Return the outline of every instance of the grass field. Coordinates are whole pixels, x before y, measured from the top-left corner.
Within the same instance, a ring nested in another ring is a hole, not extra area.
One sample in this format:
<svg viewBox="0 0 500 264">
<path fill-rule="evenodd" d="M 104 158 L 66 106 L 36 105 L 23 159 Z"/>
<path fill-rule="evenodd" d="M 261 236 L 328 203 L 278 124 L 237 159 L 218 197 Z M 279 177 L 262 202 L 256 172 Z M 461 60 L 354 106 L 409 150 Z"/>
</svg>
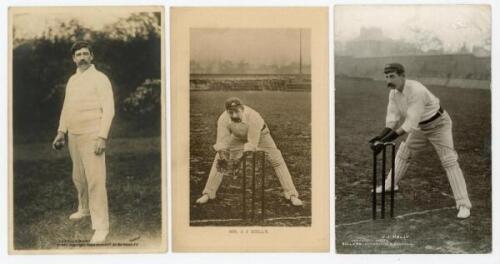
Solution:
<svg viewBox="0 0 500 264">
<path fill-rule="evenodd" d="M 79 244 L 78 241 L 88 241 L 92 235 L 90 217 L 80 221 L 70 221 L 67 217 L 77 209 L 76 191 L 71 178 L 72 164 L 66 148 L 61 151 L 51 150 L 51 139 L 45 137 L 53 136 L 54 131 L 41 131 L 34 129 L 23 134 L 16 134 L 20 143 L 14 144 L 14 175 L 13 180 L 14 194 L 14 249 L 19 250 L 56 249 L 54 248 L 67 249 L 67 245 L 63 246 L 58 244 L 67 242 Z M 132 247 L 128 246 L 121 249 L 158 248 L 161 241 L 161 145 L 159 136 L 142 137 L 129 132 L 130 137 L 111 137 L 108 141 L 108 148 L 106 156 L 107 168 L 107 184 L 110 220 L 110 233 L 106 243 L 138 243 Z M 131 124 L 122 124 L 115 122 L 114 126 L 119 130 Z M 160 134 L 158 129 L 156 133 L 149 130 L 148 134 Z"/>
<path fill-rule="evenodd" d="M 464 173 L 470 198 L 473 205 L 470 218 L 463 220 L 457 220 L 453 196 L 444 171 L 434 150 L 430 146 L 414 160 L 405 177 L 399 184 L 400 190 L 396 195 L 395 208 L 396 219 L 371 220 L 371 200 L 372 158 L 367 142 L 384 127 L 388 90 L 383 83 L 367 80 L 342 78 L 336 80 L 335 103 L 335 150 L 336 166 L 335 170 L 336 228 L 336 248 L 338 253 L 486 253 L 491 251 L 491 97 L 490 90 L 479 90 L 439 87 L 427 87 L 439 98 L 444 109 L 448 111 L 453 121 L 453 136 L 461 167 Z"/>
<path fill-rule="evenodd" d="M 217 194 L 217 198 L 202 206 L 195 204 L 196 200 L 201 194 L 207 179 L 215 154 L 212 146 L 215 142 L 216 136 L 216 123 L 219 116 L 224 110 L 224 100 L 231 96 L 238 96 L 248 105 L 260 113 L 268 126 L 275 142 L 281 151 L 289 169 L 296 187 L 304 203 L 304 207 L 294 207 L 282 196 L 280 184 L 269 164 L 267 169 L 266 200 L 266 217 L 273 218 L 267 221 L 262 225 L 279 226 L 308 226 L 311 222 L 311 174 L 310 159 L 311 155 L 310 106 L 310 93 L 306 92 L 191 92 L 190 97 L 190 213 L 191 225 L 231 225 L 235 226 L 249 224 L 239 220 L 241 216 L 241 175 L 236 178 L 225 177 Z M 233 218 L 235 221 L 226 221 Z"/>
</svg>

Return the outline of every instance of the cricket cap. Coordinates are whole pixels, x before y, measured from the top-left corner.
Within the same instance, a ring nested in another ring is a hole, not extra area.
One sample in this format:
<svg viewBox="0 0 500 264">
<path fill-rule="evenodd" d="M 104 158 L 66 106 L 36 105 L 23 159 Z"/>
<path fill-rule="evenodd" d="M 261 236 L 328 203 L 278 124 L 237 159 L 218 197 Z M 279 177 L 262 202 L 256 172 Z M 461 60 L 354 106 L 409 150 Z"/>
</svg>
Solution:
<svg viewBox="0 0 500 264">
<path fill-rule="evenodd" d="M 225 105 L 226 110 L 227 110 L 238 107 L 243 105 L 242 101 L 239 98 L 235 97 L 231 97 L 227 99 L 226 98 Z"/>
<path fill-rule="evenodd" d="M 384 69 L 384 73 L 386 74 L 392 72 L 396 72 L 398 74 L 405 73 L 405 70 L 403 65 L 399 63 L 389 63 L 385 65 Z"/>
</svg>

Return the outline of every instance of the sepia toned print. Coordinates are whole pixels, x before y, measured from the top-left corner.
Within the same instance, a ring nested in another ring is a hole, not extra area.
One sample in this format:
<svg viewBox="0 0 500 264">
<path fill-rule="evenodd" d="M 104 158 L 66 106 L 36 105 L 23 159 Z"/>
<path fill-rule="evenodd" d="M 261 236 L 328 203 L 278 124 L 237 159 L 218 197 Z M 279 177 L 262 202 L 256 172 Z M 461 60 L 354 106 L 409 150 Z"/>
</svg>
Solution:
<svg viewBox="0 0 500 264">
<path fill-rule="evenodd" d="M 172 62 L 173 136 L 177 140 L 173 150 L 174 162 L 173 183 L 174 189 L 173 208 L 174 251 L 323 251 L 328 245 L 328 215 L 317 210 L 328 210 L 327 185 L 328 180 L 327 147 L 326 127 L 320 127 L 318 120 L 327 124 L 327 101 L 317 98 L 327 93 L 326 72 L 319 69 L 327 63 L 326 40 L 326 10 L 310 8 L 301 9 L 245 8 L 226 9 L 208 8 L 177 8 L 172 10 Z M 310 17 L 317 15 L 316 19 L 294 21 L 284 19 L 278 24 L 271 17 L 285 15 Z M 312 65 L 313 57 L 325 56 Z M 235 15 L 247 18 L 236 22 Z M 314 148 L 321 141 L 324 147 Z M 311 105 L 315 97 L 317 106 Z M 318 109 L 326 110 L 319 115 Z M 313 119 L 314 113 L 318 113 L 317 118 Z M 184 43 L 190 43 L 186 50 Z"/>
<path fill-rule="evenodd" d="M 203 225 L 224 226 L 258 225 L 263 226 L 310 226 L 311 205 L 310 160 L 310 99 L 311 86 L 310 63 L 310 29 L 229 29 L 191 29 L 190 86 L 190 114 L 192 121 L 190 128 L 190 169 L 192 177 L 190 183 L 191 198 L 190 225 L 195 226 Z"/>
<path fill-rule="evenodd" d="M 491 253 L 491 19 L 490 7 L 480 5 L 422 5 L 418 6 L 339 6 L 335 9 L 336 165 L 336 251 L 342 253 Z"/>
<path fill-rule="evenodd" d="M 162 9 L 155 7 L 120 8 L 116 7 L 56 7 L 52 8 L 10 8 L 10 119 L 10 253 L 19 254 L 58 253 L 83 253 L 90 252 L 107 253 L 160 252 L 166 250 L 166 229 L 164 147 L 163 110 Z"/>
</svg>

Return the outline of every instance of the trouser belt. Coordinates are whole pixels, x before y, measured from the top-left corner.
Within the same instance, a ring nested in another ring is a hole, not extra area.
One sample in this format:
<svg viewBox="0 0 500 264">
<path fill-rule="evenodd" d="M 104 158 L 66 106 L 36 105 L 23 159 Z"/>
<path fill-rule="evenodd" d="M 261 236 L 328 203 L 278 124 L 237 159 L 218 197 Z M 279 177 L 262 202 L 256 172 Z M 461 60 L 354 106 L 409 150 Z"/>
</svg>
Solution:
<svg viewBox="0 0 500 264">
<path fill-rule="evenodd" d="M 444 111 L 441 106 L 438 111 L 437 111 L 435 115 L 434 115 L 430 118 L 419 123 L 419 125 L 423 125 L 431 122 L 440 117 L 444 112 Z"/>
</svg>

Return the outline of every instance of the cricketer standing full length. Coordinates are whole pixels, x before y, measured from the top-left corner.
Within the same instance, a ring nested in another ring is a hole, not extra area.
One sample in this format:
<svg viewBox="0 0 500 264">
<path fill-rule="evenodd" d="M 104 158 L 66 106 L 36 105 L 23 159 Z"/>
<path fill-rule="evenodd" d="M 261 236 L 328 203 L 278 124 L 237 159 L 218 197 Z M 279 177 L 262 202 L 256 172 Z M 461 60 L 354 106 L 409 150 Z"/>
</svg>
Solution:
<svg viewBox="0 0 500 264">
<path fill-rule="evenodd" d="M 452 133 L 452 121 L 447 112 L 441 107 L 439 99 L 434 95 L 423 85 L 416 81 L 406 79 L 404 66 L 399 63 L 390 63 L 385 66 L 384 70 L 387 87 L 391 89 L 389 96 L 389 102 L 387 107 L 386 126 L 379 135 L 370 140 L 372 150 L 377 153 L 383 150 L 384 143 L 393 141 L 404 134 L 408 133 L 408 137 L 400 145 L 396 155 L 395 170 L 395 190 L 398 190 L 397 183 L 405 174 L 410 164 L 411 158 L 429 143 L 435 148 L 452 189 L 458 211 L 457 217 L 462 219 L 470 217 L 471 206 L 463 174 L 458 162 L 458 156 L 454 148 Z M 376 188 L 377 193 L 387 191 L 386 187 L 392 184 L 391 177 L 387 177 L 385 185 Z M 398 121 L 405 119 L 401 126 L 397 128 Z"/>
</svg>

